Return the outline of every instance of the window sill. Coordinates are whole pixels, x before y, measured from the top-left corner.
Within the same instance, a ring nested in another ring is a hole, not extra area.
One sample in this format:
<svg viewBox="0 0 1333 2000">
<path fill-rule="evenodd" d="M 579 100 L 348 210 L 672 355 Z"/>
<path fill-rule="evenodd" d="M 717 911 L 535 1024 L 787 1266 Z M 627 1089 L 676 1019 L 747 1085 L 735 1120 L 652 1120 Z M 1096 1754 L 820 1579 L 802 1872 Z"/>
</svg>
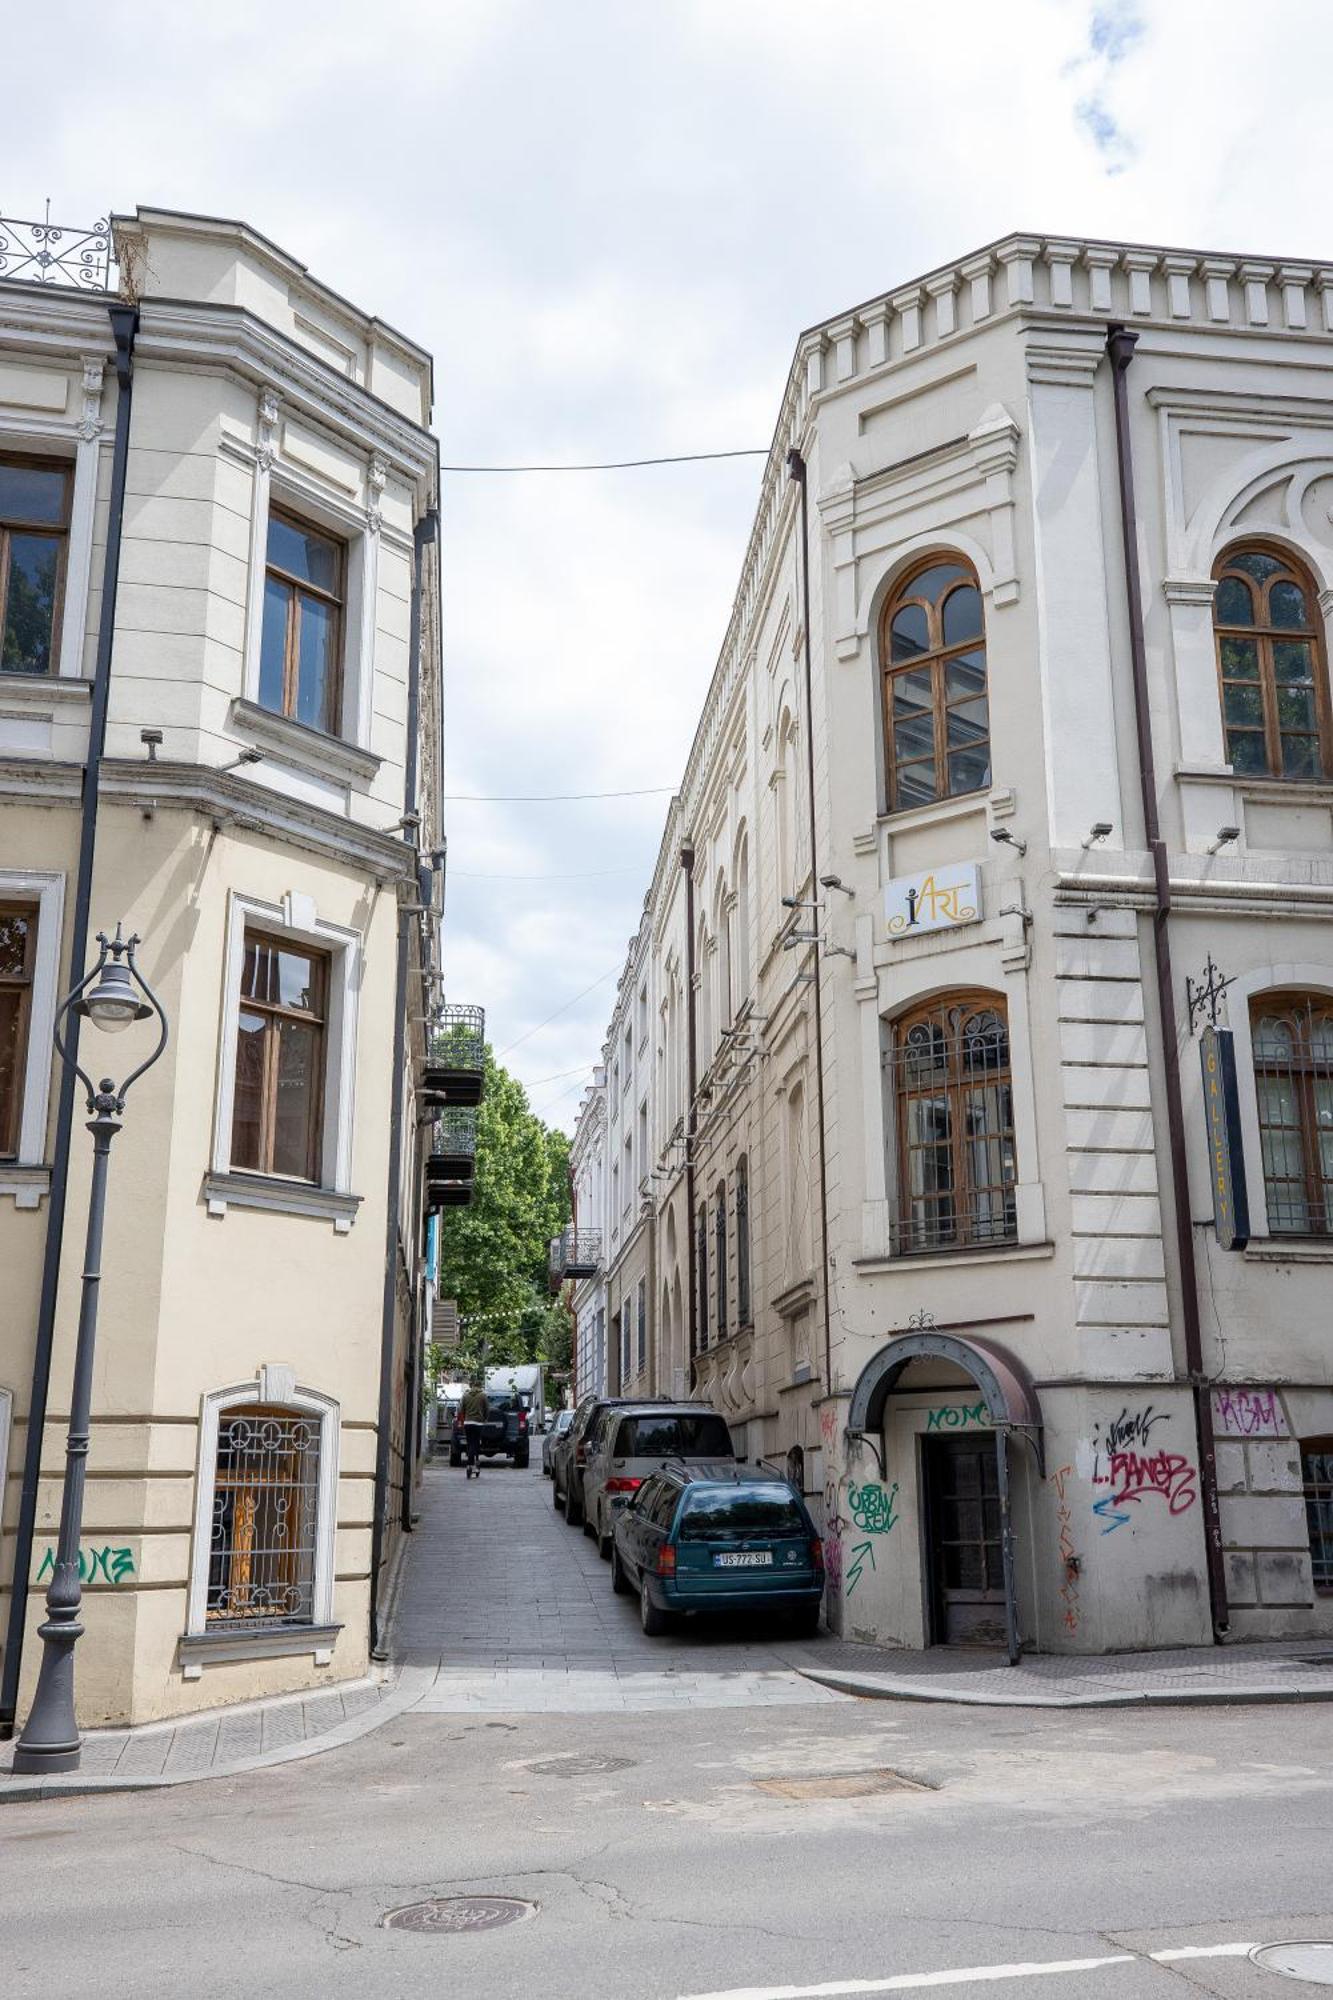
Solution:
<svg viewBox="0 0 1333 2000">
<path fill-rule="evenodd" d="M 341 1625 L 310 1625 L 250 1631 L 207 1632 L 181 1635 L 178 1641 L 178 1656 L 185 1679 L 199 1679 L 205 1665 L 247 1660 L 296 1656 L 311 1652 L 316 1666 L 330 1665 Z"/>
<path fill-rule="evenodd" d="M 280 715 L 248 700 L 239 697 L 231 703 L 228 721 L 241 735 L 253 737 L 261 747 L 277 749 L 289 755 L 294 761 L 340 780 L 370 784 L 381 769 L 382 758 L 358 746 Z"/>
<path fill-rule="evenodd" d="M 91 682 L 80 677 L 55 674 L 39 675 L 0 672 L 0 699 L 46 707 L 52 703 L 83 706 L 91 700 Z"/>
<path fill-rule="evenodd" d="M 361 1197 L 322 1187 L 262 1176 L 209 1172 L 204 1178 L 202 1191 L 208 1215 L 224 1218 L 230 1205 L 332 1221 L 335 1233 L 346 1234 L 351 1228 L 361 1203 Z"/>
<path fill-rule="evenodd" d="M 1242 1254 L 1247 1261 L 1289 1263 L 1333 1264 L 1333 1237 L 1315 1238 L 1269 1236 L 1262 1238 L 1252 1238 Z"/>
<path fill-rule="evenodd" d="M 950 797 L 919 806 L 881 813 L 877 822 L 891 834 L 909 832 L 919 828 L 929 828 L 941 823 L 985 812 L 992 791 L 989 787 L 974 792 Z"/>
<path fill-rule="evenodd" d="M 47 1165 L 38 1166 L 0 1161 L 0 1198 L 12 1196 L 18 1210 L 35 1210 L 39 1208 L 42 1198 L 49 1193 L 51 1172 Z"/>
<path fill-rule="evenodd" d="M 866 1275 L 905 1270 L 939 1270 L 996 1263 L 1048 1259 L 1054 1257 L 1056 1246 L 1051 1240 L 1035 1243 L 1001 1243 L 989 1246 L 969 1246 L 953 1250 L 929 1252 L 882 1253 L 853 1259 L 853 1268 Z"/>
<path fill-rule="evenodd" d="M 1175 770 L 1175 778 L 1193 783 L 1223 786 L 1263 802 L 1328 805 L 1333 803 L 1333 779 L 1285 779 L 1266 774 L 1235 774 L 1230 767 L 1191 767 L 1178 765 Z"/>
</svg>

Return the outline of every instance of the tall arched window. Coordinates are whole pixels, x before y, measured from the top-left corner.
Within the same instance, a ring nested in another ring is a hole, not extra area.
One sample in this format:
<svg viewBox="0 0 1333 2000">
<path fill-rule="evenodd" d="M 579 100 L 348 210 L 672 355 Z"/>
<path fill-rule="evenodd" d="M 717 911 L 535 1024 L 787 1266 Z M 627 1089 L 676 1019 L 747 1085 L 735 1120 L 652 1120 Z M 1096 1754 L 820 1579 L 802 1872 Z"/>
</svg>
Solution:
<svg viewBox="0 0 1333 2000">
<path fill-rule="evenodd" d="M 1328 691 L 1315 585 L 1291 557 L 1262 546 L 1232 548 L 1217 564 L 1214 615 L 1219 680 L 1227 758 L 1238 775 L 1257 775 L 1292 780 L 1316 780 L 1333 774 Z"/>
<path fill-rule="evenodd" d="M 897 1195 L 894 1248 L 902 1252 L 922 1252 L 1006 1241 L 1016 1236 L 1016 1171 L 1009 1045 L 1004 1001 L 985 992 L 948 995 L 908 1014 L 893 1026 L 889 1065 L 897 1146 Z"/>
<path fill-rule="evenodd" d="M 698 930 L 695 967 L 696 1035 L 696 1055 L 699 1071 L 706 1070 L 711 1060 L 713 1047 L 712 984 L 714 970 L 709 939 L 706 927 L 702 922 Z"/>
<path fill-rule="evenodd" d="M 1268 1220 L 1271 1233 L 1316 1236 L 1333 1236 L 1333 996 L 1284 991 L 1266 994 L 1252 1002 L 1252 1045 Z"/>
<path fill-rule="evenodd" d="M 707 1203 L 701 1202 L 698 1209 L 696 1225 L 697 1338 L 698 1350 L 703 1351 L 709 1344 L 708 1228 Z"/>
<path fill-rule="evenodd" d="M 789 711 L 784 711 L 780 718 L 777 737 L 778 753 L 772 781 L 775 818 L 775 848 L 778 871 L 778 896 L 791 893 L 796 888 L 798 867 L 798 832 L 797 766 L 795 724 Z"/>
<path fill-rule="evenodd" d="M 714 903 L 715 967 L 715 994 L 714 1019 L 719 1033 L 731 1024 L 734 1010 L 732 948 L 733 910 L 723 874 L 719 871 L 716 884 Z"/>
<path fill-rule="evenodd" d="M 747 1158 L 743 1154 L 737 1162 L 735 1179 L 736 1183 L 735 1202 L 736 1233 L 737 1301 L 738 1327 L 743 1328 L 750 1324 L 752 1316 L 751 1300 L 748 1168 Z"/>
<path fill-rule="evenodd" d="M 719 1182 L 716 1194 L 715 1221 L 715 1262 L 716 1336 L 719 1340 L 726 1337 L 728 1329 L 728 1305 L 727 1206 L 725 1182 Z"/>
<path fill-rule="evenodd" d="M 750 908 L 748 835 L 743 832 L 737 845 L 735 868 L 736 893 L 734 919 L 733 980 L 736 1002 L 741 1005 L 748 999 L 750 990 Z"/>
<path fill-rule="evenodd" d="M 886 606 L 881 629 L 888 806 L 895 811 L 987 788 L 991 780 L 985 641 L 981 594 L 972 568 L 953 556 L 933 558 L 905 579 Z"/>
</svg>

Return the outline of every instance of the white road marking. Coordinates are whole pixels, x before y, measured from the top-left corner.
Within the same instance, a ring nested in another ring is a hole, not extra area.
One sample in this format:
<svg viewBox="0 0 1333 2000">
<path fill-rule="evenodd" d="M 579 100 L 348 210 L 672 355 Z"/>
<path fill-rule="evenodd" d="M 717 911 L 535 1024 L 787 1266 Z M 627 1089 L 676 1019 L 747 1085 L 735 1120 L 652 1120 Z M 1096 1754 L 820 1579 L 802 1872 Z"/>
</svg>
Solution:
<svg viewBox="0 0 1333 2000">
<path fill-rule="evenodd" d="M 801 1986 L 764 1986 L 679 1996 L 679 2000 L 842 2000 L 843 1996 L 867 1995 L 1017 1978 L 1085 1972 L 1109 1966 L 1149 1961 L 1163 1963 L 1193 1959 L 1245 1956 L 1256 1947 L 1250 1941 L 1206 1946 L 1187 1946 L 1144 1954 L 1129 1952 L 1099 1957 L 1039 1962 L 1021 1962 L 894 1975 L 878 1979 L 856 1979 Z"/>
</svg>

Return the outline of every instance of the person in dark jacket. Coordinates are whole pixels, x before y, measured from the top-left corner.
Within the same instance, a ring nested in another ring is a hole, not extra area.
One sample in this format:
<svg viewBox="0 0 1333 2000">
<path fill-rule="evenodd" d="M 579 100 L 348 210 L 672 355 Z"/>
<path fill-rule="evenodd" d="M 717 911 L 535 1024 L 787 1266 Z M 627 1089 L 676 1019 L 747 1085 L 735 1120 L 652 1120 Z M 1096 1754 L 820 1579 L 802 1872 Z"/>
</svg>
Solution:
<svg viewBox="0 0 1333 2000">
<path fill-rule="evenodd" d="M 468 1478 L 480 1477 L 479 1452 L 482 1426 L 489 1415 L 487 1400 L 483 1389 L 478 1381 L 474 1380 L 465 1397 L 462 1406 Z"/>
</svg>

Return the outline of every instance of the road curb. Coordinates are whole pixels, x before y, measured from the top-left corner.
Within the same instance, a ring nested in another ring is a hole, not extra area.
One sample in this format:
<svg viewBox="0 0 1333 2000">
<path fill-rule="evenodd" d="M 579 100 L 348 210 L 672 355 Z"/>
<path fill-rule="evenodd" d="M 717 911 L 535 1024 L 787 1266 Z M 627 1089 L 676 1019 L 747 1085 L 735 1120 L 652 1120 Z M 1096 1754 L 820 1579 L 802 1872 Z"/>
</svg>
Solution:
<svg viewBox="0 0 1333 2000">
<path fill-rule="evenodd" d="M 799 1667 L 795 1670 L 809 1680 L 838 1692 L 864 1699 L 985 1707 L 1061 1709 L 1168 1707 L 1212 1707 L 1272 1705 L 1333 1701 L 1333 1687 L 1265 1689 L 1261 1688 L 1140 1690 L 1085 1694 L 1045 1694 L 960 1691 L 924 1686 L 920 1682 Z"/>
</svg>

